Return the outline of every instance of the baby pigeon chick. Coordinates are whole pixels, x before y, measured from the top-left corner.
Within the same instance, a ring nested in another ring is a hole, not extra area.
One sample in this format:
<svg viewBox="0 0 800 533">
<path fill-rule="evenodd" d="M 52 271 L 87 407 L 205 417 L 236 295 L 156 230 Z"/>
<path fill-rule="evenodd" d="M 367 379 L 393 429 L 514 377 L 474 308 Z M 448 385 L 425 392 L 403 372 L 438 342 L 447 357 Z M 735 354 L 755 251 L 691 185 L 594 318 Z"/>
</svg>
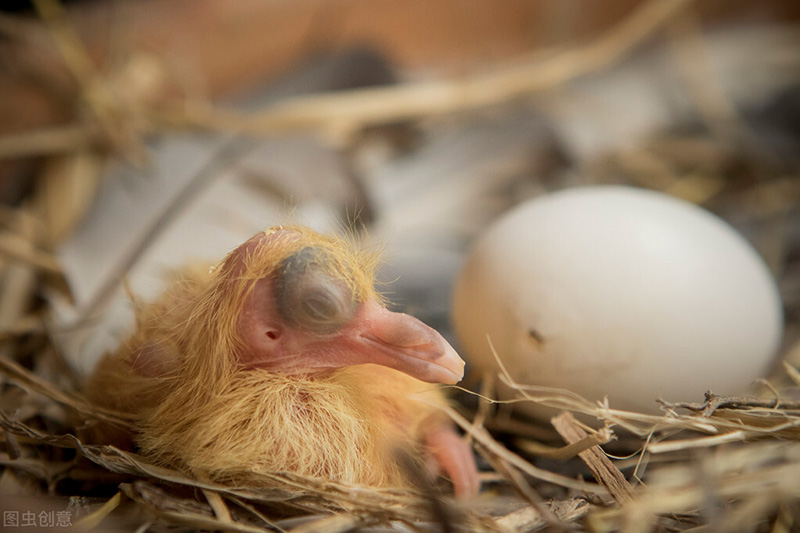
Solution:
<svg viewBox="0 0 800 533">
<path fill-rule="evenodd" d="M 456 383 L 462 378 L 464 363 L 450 345 L 435 331 L 413 317 L 386 310 L 374 288 L 375 254 L 360 251 L 343 239 L 323 236 L 301 226 L 274 227 L 247 240 L 210 272 L 186 273 L 157 301 L 139 310 L 136 331 L 119 350 L 100 361 L 88 384 L 87 395 L 94 403 L 136 415 L 130 431 L 98 425 L 96 439 L 137 448 L 157 463 L 178 468 L 197 477 L 218 482 L 256 485 L 266 483 L 260 473 L 286 471 L 348 483 L 383 487 L 407 484 L 393 452 L 399 447 L 422 445 L 430 467 L 442 471 L 453 481 L 456 497 L 468 497 L 478 492 L 478 477 L 471 449 L 434 405 L 445 403 L 444 395 L 429 383 Z"/>
</svg>

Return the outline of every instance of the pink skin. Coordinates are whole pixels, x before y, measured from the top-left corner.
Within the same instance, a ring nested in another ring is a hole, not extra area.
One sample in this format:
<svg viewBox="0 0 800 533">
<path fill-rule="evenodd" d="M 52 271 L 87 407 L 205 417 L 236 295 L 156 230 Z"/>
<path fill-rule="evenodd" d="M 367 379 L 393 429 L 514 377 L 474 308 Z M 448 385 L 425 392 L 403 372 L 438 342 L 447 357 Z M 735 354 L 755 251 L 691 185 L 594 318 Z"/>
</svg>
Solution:
<svg viewBox="0 0 800 533">
<path fill-rule="evenodd" d="M 362 302 L 350 321 L 335 332 L 328 334 L 316 334 L 289 327 L 274 309 L 273 280 L 268 278 L 257 281 L 240 316 L 239 326 L 247 349 L 240 354 L 241 360 L 249 366 L 271 369 L 290 374 L 317 374 L 347 366 L 370 363 L 382 365 L 400 371 L 424 382 L 455 384 L 463 377 L 464 362 L 440 334 L 414 317 L 404 314 L 391 312 L 375 301 Z M 458 435 L 451 424 L 439 422 L 424 431 L 423 440 L 430 453 L 436 474 L 441 469 L 452 479 L 456 497 L 463 499 L 476 496 L 479 485 L 478 474 L 469 445 Z"/>
<path fill-rule="evenodd" d="M 424 441 L 433 461 L 430 467 L 432 474 L 438 475 L 439 469 L 443 469 L 453 483 L 455 496 L 460 499 L 468 499 L 477 495 L 480 483 L 476 466 L 469 444 L 457 434 L 450 424 L 439 424 L 425 434 Z"/>
<path fill-rule="evenodd" d="M 312 373 L 366 363 L 378 364 L 401 371 L 424 382 L 454 384 L 463 378 L 464 362 L 440 334 L 414 317 L 389 311 L 374 301 L 362 303 L 351 321 L 332 334 L 312 334 L 286 325 L 276 312 L 270 312 L 273 300 L 272 280 L 268 278 L 258 281 L 243 310 L 240 320 L 240 328 L 247 348 L 240 356 L 246 365 L 278 370 L 289 374 Z"/>
</svg>

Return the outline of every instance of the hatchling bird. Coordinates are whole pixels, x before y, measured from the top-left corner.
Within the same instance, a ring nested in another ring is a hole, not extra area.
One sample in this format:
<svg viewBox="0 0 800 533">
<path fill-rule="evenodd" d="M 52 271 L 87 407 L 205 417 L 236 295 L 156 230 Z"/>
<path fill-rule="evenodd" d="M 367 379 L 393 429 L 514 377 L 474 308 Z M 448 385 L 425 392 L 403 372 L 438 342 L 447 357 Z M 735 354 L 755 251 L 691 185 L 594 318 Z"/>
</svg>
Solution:
<svg viewBox="0 0 800 533">
<path fill-rule="evenodd" d="M 407 486 L 406 473 L 398 463 L 396 450 L 402 446 L 420 449 L 427 468 L 451 478 L 456 497 L 466 498 L 478 493 L 478 474 L 470 447 L 436 406 L 447 402 L 437 383 L 455 384 L 463 377 L 464 362 L 439 333 L 411 316 L 387 310 L 373 284 L 378 255 L 360 248 L 345 238 L 324 236 L 302 226 L 281 226 L 257 234 L 235 249 L 215 268 L 183 272 L 156 302 L 139 307 L 136 330 L 118 350 L 102 358 L 87 384 L 86 394 L 93 403 L 132 414 L 135 420 L 129 429 L 100 424 L 93 432 L 96 440 L 134 448 L 158 464 L 174 467 L 200 479 L 226 483 L 258 485 L 265 482 L 265 472 L 290 472 L 352 484 L 380 487 Z"/>
</svg>

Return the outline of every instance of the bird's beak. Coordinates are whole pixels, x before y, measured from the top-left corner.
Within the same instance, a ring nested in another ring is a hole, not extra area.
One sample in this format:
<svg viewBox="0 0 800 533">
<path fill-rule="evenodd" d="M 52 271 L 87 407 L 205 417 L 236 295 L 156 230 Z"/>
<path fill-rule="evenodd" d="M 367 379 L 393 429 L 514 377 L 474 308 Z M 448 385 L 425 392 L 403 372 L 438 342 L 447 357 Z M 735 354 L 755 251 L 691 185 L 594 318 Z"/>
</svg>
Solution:
<svg viewBox="0 0 800 533">
<path fill-rule="evenodd" d="M 356 342 L 361 343 L 368 349 L 363 352 L 370 358 L 365 363 L 380 364 L 403 372 L 422 381 L 433 383 L 455 384 L 463 378 L 465 363 L 451 346 L 437 331 L 410 315 L 392 312 L 375 302 L 367 302 L 362 307 L 359 325 L 354 332 Z"/>
</svg>

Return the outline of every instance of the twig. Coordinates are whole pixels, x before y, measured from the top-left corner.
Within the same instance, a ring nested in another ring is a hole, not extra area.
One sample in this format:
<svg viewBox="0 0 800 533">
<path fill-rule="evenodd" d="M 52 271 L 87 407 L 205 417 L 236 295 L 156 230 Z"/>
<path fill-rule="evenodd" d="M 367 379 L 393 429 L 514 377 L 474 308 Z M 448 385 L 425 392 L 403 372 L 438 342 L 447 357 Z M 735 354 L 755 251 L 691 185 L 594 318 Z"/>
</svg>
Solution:
<svg viewBox="0 0 800 533">
<path fill-rule="evenodd" d="M 33 0 L 33 4 L 39 15 L 47 26 L 68 68 L 85 90 L 90 88 L 91 82 L 95 74 L 95 69 L 88 52 L 75 31 L 67 22 L 65 8 L 56 0 Z"/>
<path fill-rule="evenodd" d="M 615 501 L 623 503 L 633 500 L 635 496 L 633 489 L 625 478 L 598 446 L 582 451 L 579 456 L 590 469 L 599 483 L 606 488 Z M 567 443 L 575 443 L 585 438 L 587 434 L 577 423 L 574 417 L 567 411 L 553 418 L 551 422 Z"/>
<path fill-rule="evenodd" d="M 696 412 L 702 412 L 704 417 L 710 417 L 718 409 L 739 409 L 762 408 L 781 410 L 796 410 L 800 409 L 800 401 L 784 401 L 777 398 L 766 400 L 749 397 L 720 396 L 709 391 L 705 393 L 705 401 L 702 403 L 670 403 L 659 399 L 659 403 L 670 408 L 681 408 Z"/>
<path fill-rule="evenodd" d="M 202 491 L 217 520 L 225 524 L 229 524 L 233 522 L 230 511 L 219 493 L 206 489 L 202 489 Z"/>
<path fill-rule="evenodd" d="M 244 533 L 267 533 L 272 530 L 244 523 L 223 520 L 195 509 L 163 509 L 159 507 L 154 494 L 143 494 L 139 487 L 143 486 L 139 483 L 127 484 L 120 485 L 120 490 L 130 499 L 160 518 L 172 523 L 197 529 L 232 531 Z M 210 512 L 203 506 L 202 511 Z M 189 501 L 194 504 L 194 500 Z"/>
<path fill-rule="evenodd" d="M 735 431 L 728 433 L 718 435 L 693 439 L 686 439 L 653 443 L 648 448 L 649 452 L 655 454 L 672 452 L 680 450 L 703 448 L 708 448 L 724 444 L 743 441 L 758 436 L 750 432 L 742 431 Z"/>
<path fill-rule="evenodd" d="M 607 443 L 614 437 L 610 430 L 604 429 L 593 434 L 587 435 L 580 439 L 558 448 L 545 445 L 535 441 L 527 440 L 518 440 L 517 443 L 520 448 L 529 453 L 547 458 L 564 460 L 569 459 L 593 447 Z"/>
<path fill-rule="evenodd" d="M 59 264 L 53 255 L 42 251 L 35 248 L 31 242 L 26 238 L 9 232 L 0 233 L 0 255 L 4 255 L 19 261 L 21 261 L 46 272 L 60 275 L 62 272 Z"/>
<path fill-rule="evenodd" d="M 606 489 L 598 485 L 573 479 L 536 467 L 507 449 L 491 437 L 489 433 L 482 427 L 475 427 L 466 419 L 453 409 L 449 407 L 438 407 L 458 425 L 472 436 L 475 441 L 479 443 L 486 449 L 529 476 L 564 487 L 593 494 L 607 494 Z"/>
<path fill-rule="evenodd" d="M 537 530 L 547 524 L 542 520 L 538 511 L 533 507 L 524 507 L 513 512 L 497 518 L 495 522 L 506 530 L 513 531 L 532 531 Z M 574 522 L 589 512 L 590 507 L 585 500 L 575 500 L 557 501 L 549 503 L 546 507 L 559 519 L 559 525 L 563 527 L 570 522 Z"/>
<path fill-rule="evenodd" d="M 131 415 L 92 405 L 78 396 L 64 392 L 16 363 L 4 357 L 0 357 L 0 373 L 4 374 L 23 387 L 34 391 L 56 401 L 90 417 L 116 424 L 121 424 L 132 419 Z"/>
<path fill-rule="evenodd" d="M 74 524 L 77 530 L 83 531 L 92 529 L 96 527 L 114 510 L 119 506 L 122 500 L 122 493 L 118 491 L 115 495 L 94 512 L 82 518 Z"/>
<path fill-rule="evenodd" d="M 354 131 L 370 126 L 482 108 L 538 92 L 550 90 L 581 76 L 606 68 L 640 44 L 686 8 L 694 0 L 651 0 L 591 43 L 566 50 L 546 60 L 507 67 L 493 73 L 464 78 L 415 83 L 392 87 L 352 90 L 338 93 L 294 98 L 276 104 L 259 113 L 244 114 L 180 101 L 169 111 L 166 106 L 154 112 L 153 124 L 163 127 L 189 127 L 256 135 L 266 135 L 299 131 L 317 131 L 336 139 L 348 138 Z M 136 164 L 146 160 L 144 149 L 125 124 L 126 111 L 99 77 L 89 55 L 75 32 L 66 21 L 64 10 L 56 0 L 35 0 L 35 6 L 49 29 L 68 68 L 75 78 L 105 137 Z M 85 125 L 73 125 L 0 139 L 0 158 L 32 154 L 63 152 L 90 142 L 92 138 Z"/>
<path fill-rule="evenodd" d="M 792 365 L 788 363 L 789 357 L 788 357 L 783 361 L 782 365 L 785 371 L 794 384 L 800 386 L 800 371 Z M 800 354 L 800 342 L 797 342 L 790 351 L 790 355 L 792 351 L 797 350 Z"/>
<path fill-rule="evenodd" d="M 227 499 L 238 506 L 254 516 L 264 523 L 269 528 L 272 530 L 277 531 L 282 533 L 284 530 L 275 524 L 266 516 L 252 505 L 251 505 L 241 498 L 234 496 L 228 495 Z"/>
<path fill-rule="evenodd" d="M 484 457 L 494 469 L 509 481 L 521 498 L 527 502 L 535 512 L 537 521 L 543 524 L 548 524 L 555 527 L 563 529 L 564 524 L 545 506 L 542 498 L 520 473 L 517 469 L 513 467 L 506 461 L 500 457 L 487 453 L 481 453 Z M 486 448 L 479 447 L 483 450 Z"/>
<path fill-rule="evenodd" d="M 653 0 L 641 6 L 625 19 L 588 45 L 574 47 L 544 61 L 509 67 L 491 74 L 457 79 L 415 83 L 385 88 L 354 90 L 334 94 L 294 98 L 272 106 L 260 113 L 244 115 L 235 112 L 205 107 L 192 109 L 182 106 L 171 116 L 163 115 L 169 124 L 232 131 L 250 134 L 268 134 L 314 130 L 338 136 L 372 125 L 407 120 L 487 107 L 537 92 L 550 90 L 578 77 L 606 68 L 644 41 L 658 29 L 686 8 L 694 0 Z"/>
<path fill-rule="evenodd" d="M 13 324 L 1 330 L 0 331 L 0 343 L 26 335 L 44 333 L 45 329 L 41 317 L 34 315 L 28 315 L 20 318 Z"/>
<path fill-rule="evenodd" d="M 0 137 L 0 159 L 15 158 L 37 155 L 47 155 L 71 152 L 88 146 L 92 141 L 92 136 L 85 125 L 77 124 L 64 125 L 6 136 Z"/>
<path fill-rule="evenodd" d="M 345 513 L 339 513 L 313 520 L 291 529 L 290 533 L 341 533 L 353 530 L 364 526 L 364 520 L 354 515 Z"/>
<path fill-rule="evenodd" d="M 147 159 L 147 154 L 143 144 L 132 127 L 133 122 L 123 104 L 108 84 L 104 83 L 94 64 L 86 47 L 73 27 L 69 24 L 66 11 L 58 0 L 33 0 L 34 6 L 53 38 L 66 66 L 75 79 L 81 89 L 80 96 L 92 113 L 96 123 L 110 144 L 137 166 L 143 166 Z"/>
</svg>

